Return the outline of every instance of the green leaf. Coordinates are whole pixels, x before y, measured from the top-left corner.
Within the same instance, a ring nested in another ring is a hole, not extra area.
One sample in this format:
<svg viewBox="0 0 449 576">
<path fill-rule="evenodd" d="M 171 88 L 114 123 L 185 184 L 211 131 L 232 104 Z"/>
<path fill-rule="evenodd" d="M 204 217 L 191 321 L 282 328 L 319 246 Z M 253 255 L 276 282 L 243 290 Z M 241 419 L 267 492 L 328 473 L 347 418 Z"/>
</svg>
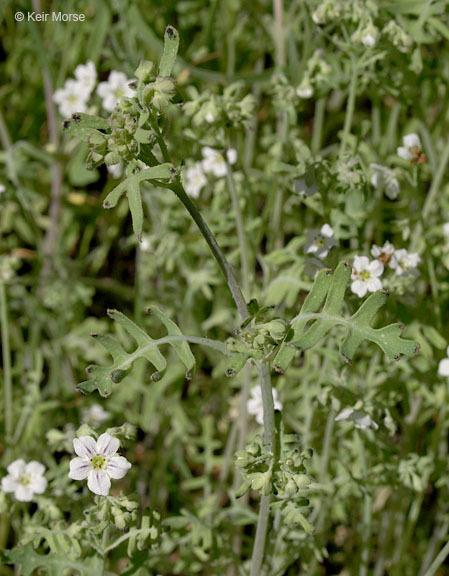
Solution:
<svg viewBox="0 0 449 576">
<path fill-rule="evenodd" d="M 169 25 L 165 30 L 164 41 L 164 48 L 162 57 L 160 62 L 159 71 L 159 75 L 163 77 L 170 76 L 175 62 L 178 50 L 179 44 L 179 33 L 174 27 Z"/>
<path fill-rule="evenodd" d="M 112 190 L 103 202 L 103 207 L 109 209 L 115 207 L 121 197 L 126 191 L 133 222 L 133 230 L 140 240 L 142 231 L 143 221 L 143 213 L 140 186 L 141 182 L 156 179 L 169 179 L 172 175 L 172 165 L 167 163 L 156 166 L 150 167 L 135 173 L 127 178 Z"/>
<path fill-rule="evenodd" d="M 276 371 L 282 372 L 286 370 L 293 359 L 296 349 L 306 350 L 320 341 L 334 325 L 343 325 L 347 330 L 347 334 L 341 346 L 340 352 L 349 363 L 360 345 L 366 340 L 376 343 L 390 359 L 398 360 L 401 355 L 411 356 L 419 352 L 419 344 L 414 341 L 401 339 L 402 325 L 397 323 L 389 325 L 383 328 L 373 328 L 371 324 L 378 311 L 384 304 L 388 297 L 388 293 L 384 291 L 375 292 L 364 302 L 357 312 L 349 318 L 342 316 L 340 311 L 343 305 L 346 287 L 351 275 L 351 268 L 347 261 L 339 264 L 334 274 L 329 270 L 322 270 L 318 275 L 313 286 L 304 303 L 299 314 L 290 323 L 290 328 L 274 359 L 273 365 Z M 320 313 L 319 310 L 324 301 L 324 305 Z"/>
<path fill-rule="evenodd" d="M 152 380 L 158 380 L 167 366 L 167 361 L 159 350 L 159 346 L 167 343 L 172 346 L 180 359 L 187 369 L 186 377 L 190 378 L 195 365 L 195 359 L 186 340 L 172 341 L 163 338 L 155 341 L 143 330 L 122 313 L 116 310 L 108 310 L 108 315 L 128 333 L 136 343 L 137 347 L 132 353 L 128 353 L 114 337 L 108 335 L 92 334 L 112 356 L 113 362 L 111 366 L 107 367 L 92 365 L 87 368 L 89 379 L 79 384 L 77 388 L 84 393 L 90 393 L 96 390 L 104 397 L 111 395 L 113 384 L 122 381 L 130 371 L 134 362 L 140 358 L 144 358 L 155 367 L 156 371 L 152 375 Z M 168 337 L 182 336 L 182 332 L 176 324 L 155 307 L 151 307 L 151 312 L 167 327 Z"/>
<path fill-rule="evenodd" d="M 13 564 L 18 570 L 18 576 L 32 576 L 36 569 L 40 569 L 39 573 L 46 574 L 49 576 L 63 576 L 66 574 L 71 574 L 75 571 L 81 576 L 91 576 L 94 574 L 101 574 L 103 569 L 103 559 L 96 557 L 89 557 L 82 560 L 73 560 L 64 553 L 43 555 L 36 552 L 31 544 L 26 545 L 9 550 L 5 550 L 0 553 L 0 559 L 6 564 Z"/>
<path fill-rule="evenodd" d="M 108 120 L 103 118 L 82 113 L 74 113 L 70 119 L 66 119 L 63 123 L 63 130 L 72 136 L 84 139 L 91 134 L 103 130 L 107 131 L 110 127 Z"/>
</svg>

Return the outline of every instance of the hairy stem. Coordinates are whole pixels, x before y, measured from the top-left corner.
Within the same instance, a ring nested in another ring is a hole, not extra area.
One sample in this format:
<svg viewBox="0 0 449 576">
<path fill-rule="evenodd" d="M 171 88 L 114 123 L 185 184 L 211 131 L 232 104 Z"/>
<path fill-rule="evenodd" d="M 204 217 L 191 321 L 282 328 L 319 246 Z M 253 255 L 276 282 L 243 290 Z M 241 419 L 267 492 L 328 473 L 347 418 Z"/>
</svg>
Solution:
<svg viewBox="0 0 449 576">
<path fill-rule="evenodd" d="M 5 431 L 6 441 L 9 443 L 12 434 L 13 424 L 13 405 L 11 367 L 8 316 L 7 298 L 6 289 L 4 283 L 0 281 L 0 315 L 1 331 L 2 351 L 4 386 L 4 407 L 5 413 L 4 417 L 5 425 Z"/>
<path fill-rule="evenodd" d="M 190 198 L 185 191 L 180 181 L 178 180 L 170 186 L 172 190 L 177 196 L 190 214 L 195 222 L 210 248 L 212 253 L 224 275 L 229 288 L 242 320 L 244 320 L 249 317 L 246 302 L 229 263 L 223 253 L 210 229 L 200 213 Z"/>
</svg>

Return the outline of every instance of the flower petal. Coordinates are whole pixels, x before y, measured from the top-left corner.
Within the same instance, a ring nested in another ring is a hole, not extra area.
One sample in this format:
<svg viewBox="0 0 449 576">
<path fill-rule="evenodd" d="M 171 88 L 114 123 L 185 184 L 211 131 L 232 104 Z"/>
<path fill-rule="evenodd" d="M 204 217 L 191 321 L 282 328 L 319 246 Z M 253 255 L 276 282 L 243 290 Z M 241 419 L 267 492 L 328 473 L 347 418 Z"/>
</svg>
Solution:
<svg viewBox="0 0 449 576">
<path fill-rule="evenodd" d="M 354 411 L 352 408 L 348 408 L 343 410 L 335 417 L 335 421 L 339 421 L 348 420 L 351 416 Z"/>
<path fill-rule="evenodd" d="M 406 148 L 421 148 L 421 142 L 419 136 L 415 133 L 410 133 L 412 134 L 405 135 L 403 138 L 403 143 Z"/>
<path fill-rule="evenodd" d="M 22 459 L 18 459 L 11 463 L 7 468 L 8 473 L 15 479 L 19 479 L 21 475 L 25 472 L 26 466 L 26 462 Z"/>
<path fill-rule="evenodd" d="M 114 455 L 117 451 L 120 445 L 120 443 L 118 439 L 114 437 L 107 433 L 104 433 L 98 438 L 96 446 L 96 452 L 105 456 L 110 456 Z"/>
<path fill-rule="evenodd" d="M 1 483 L 1 487 L 2 491 L 6 493 L 15 492 L 16 489 L 18 485 L 18 480 L 11 475 L 10 475 L 3 477 Z"/>
<path fill-rule="evenodd" d="M 109 458 L 107 464 L 106 471 L 109 476 L 114 479 L 119 479 L 123 478 L 131 467 L 131 463 L 123 456 L 114 456 Z"/>
<path fill-rule="evenodd" d="M 26 474 L 41 476 L 44 474 L 46 469 L 44 465 L 36 461 L 30 461 L 26 466 Z"/>
<path fill-rule="evenodd" d="M 442 360 L 441 360 L 438 367 L 438 374 L 441 376 L 448 377 L 449 375 L 449 359 L 447 358 Z"/>
<path fill-rule="evenodd" d="M 88 488 L 94 493 L 98 495 L 107 496 L 111 485 L 111 481 L 106 471 L 102 470 L 91 470 L 88 475 Z"/>
<path fill-rule="evenodd" d="M 367 291 L 367 284 L 360 280 L 355 280 L 355 281 L 351 283 L 351 291 L 360 297 L 364 297 Z"/>
<path fill-rule="evenodd" d="M 33 491 L 31 485 L 32 484 L 24 485 L 19 484 L 16 489 L 14 494 L 16 499 L 19 501 L 28 502 L 32 500 L 33 496 Z"/>
<path fill-rule="evenodd" d="M 43 476 L 38 476 L 34 478 L 33 478 L 30 483 L 29 485 L 32 491 L 37 494 L 41 494 L 45 492 L 48 483 L 46 478 Z"/>
<path fill-rule="evenodd" d="M 96 453 L 96 443 L 95 439 L 89 436 L 81 436 L 83 437 L 73 439 L 73 443 L 74 449 L 77 456 L 82 457 L 92 458 Z"/>
<path fill-rule="evenodd" d="M 92 468 L 91 461 L 87 458 L 78 458 L 71 459 L 70 464 L 70 471 L 68 475 L 70 479 L 77 480 L 82 480 L 86 478 Z"/>
<path fill-rule="evenodd" d="M 399 157 L 403 158 L 405 160 L 410 160 L 412 157 L 412 155 L 408 149 L 409 148 L 403 147 L 398 147 L 397 149 L 397 153 Z"/>
</svg>

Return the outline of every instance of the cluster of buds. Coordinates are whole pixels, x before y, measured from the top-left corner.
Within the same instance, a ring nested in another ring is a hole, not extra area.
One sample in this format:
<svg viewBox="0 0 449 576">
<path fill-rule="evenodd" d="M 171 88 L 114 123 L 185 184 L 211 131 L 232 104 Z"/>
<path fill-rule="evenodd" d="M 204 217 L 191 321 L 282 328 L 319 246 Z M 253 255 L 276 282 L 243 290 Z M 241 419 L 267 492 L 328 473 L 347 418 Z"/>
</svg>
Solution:
<svg viewBox="0 0 449 576">
<path fill-rule="evenodd" d="M 184 104 L 183 109 L 186 115 L 192 118 L 192 124 L 195 126 L 202 126 L 222 124 L 226 126 L 232 126 L 237 127 L 242 126 L 247 127 L 255 112 L 255 100 L 252 94 L 243 95 L 243 86 L 239 83 L 235 83 L 225 88 L 222 95 L 214 94 L 210 92 L 204 92 L 199 94 L 197 90 L 193 88 L 189 90 L 190 100 Z"/>
<path fill-rule="evenodd" d="M 309 59 L 300 84 L 299 85 L 296 90 L 298 97 L 304 99 L 311 98 L 317 89 L 319 91 L 326 87 L 329 83 L 331 68 L 324 58 L 324 54 L 322 50 L 318 49 L 314 53 Z"/>
<path fill-rule="evenodd" d="M 410 49 L 413 44 L 413 38 L 404 31 L 401 26 L 398 25 L 396 21 L 390 20 L 383 29 L 382 32 L 391 42 L 398 50 L 402 52 L 406 52 Z"/>
<path fill-rule="evenodd" d="M 360 2 L 349 3 L 344 0 L 324 0 L 312 14 L 312 18 L 315 24 L 320 25 L 334 24 L 341 21 L 349 21 L 355 23 L 359 22 L 362 19 L 366 12 L 363 6 Z"/>
<path fill-rule="evenodd" d="M 273 494 L 280 500 L 299 498 L 303 498 L 310 486 L 312 481 L 306 470 L 305 463 L 312 455 L 311 450 L 301 451 L 298 436 L 282 434 L 281 441 L 282 450 L 279 459 L 275 457 L 271 445 L 264 444 L 261 436 L 256 436 L 255 440 L 243 450 L 236 453 L 235 458 L 236 466 L 241 469 L 243 483 L 238 492 L 237 497 L 241 496 L 250 489 L 261 491 L 263 495 Z"/>
<path fill-rule="evenodd" d="M 271 353 L 277 344 L 281 342 L 286 334 L 287 324 L 284 320 L 277 318 L 263 324 L 257 324 L 250 328 L 236 331 L 237 338 L 229 338 L 226 343 L 230 352 L 238 354 L 246 354 L 250 357 L 259 359 Z"/>
<path fill-rule="evenodd" d="M 101 525 L 106 524 L 113 523 L 118 530 L 123 530 L 133 522 L 134 522 L 137 516 L 138 503 L 129 499 L 125 496 L 122 495 L 116 498 L 111 496 L 99 499 L 99 505 L 95 509 L 95 517 Z"/>
</svg>

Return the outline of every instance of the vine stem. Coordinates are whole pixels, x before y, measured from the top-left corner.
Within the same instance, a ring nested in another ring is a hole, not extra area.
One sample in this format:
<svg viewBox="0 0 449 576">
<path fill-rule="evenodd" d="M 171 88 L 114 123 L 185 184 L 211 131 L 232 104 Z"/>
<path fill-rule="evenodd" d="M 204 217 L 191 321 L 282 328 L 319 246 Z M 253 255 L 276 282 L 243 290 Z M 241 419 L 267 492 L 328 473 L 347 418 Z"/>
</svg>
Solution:
<svg viewBox="0 0 449 576">
<path fill-rule="evenodd" d="M 13 423 L 12 401 L 13 403 L 12 388 L 11 365 L 10 351 L 8 317 L 7 296 L 4 283 L 0 281 L 0 316 L 1 330 L 2 350 L 4 385 L 4 398 L 5 420 L 5 432 L 6 440 L 9 444 L 12 435 Z"/>
<path fill-rule="evenodd" d="M 249 315 L 245 299 L 235 277 L 230 265 L 227 260 L 210 229 L 200 213 L 190 198 L 185 191 L 180 181 L 178 180 L 169 186 L 183 204 L 195 222 L 210 248 L 225 277 L 235 303 L 242 320 L 248 319 Z"/>
<path fill-rule="evenodd" d="M 449 541 L 448 541 L 437 556 L 429 568 L 425 573 L 424 576 L 434 576 L 438 569 L 449 555 Z"/>
</svg>

